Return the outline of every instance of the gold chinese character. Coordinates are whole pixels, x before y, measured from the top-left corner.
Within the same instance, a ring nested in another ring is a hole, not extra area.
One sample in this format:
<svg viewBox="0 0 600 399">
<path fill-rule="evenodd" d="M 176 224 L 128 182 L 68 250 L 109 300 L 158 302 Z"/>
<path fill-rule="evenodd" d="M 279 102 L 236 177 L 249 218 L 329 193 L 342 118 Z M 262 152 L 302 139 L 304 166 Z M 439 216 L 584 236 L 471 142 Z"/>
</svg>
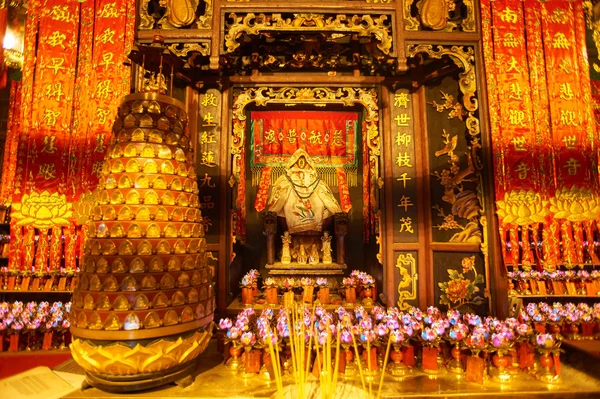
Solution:
<svg viewBox="0 0 600 399">
<path fill-rule="evenodd" d="M 109 3 L 104 5 L 102 9 L 97 14 L 98 18 L 116 18 L 119 16 L 116 2 L 112 2 L 114 3 Z"/>
<path fill-rule="evenodd" d="M 48 15 L 50 16 L 53 21 L 70 22 L 71 20 L 71 14 L 69 10 L 69 7 L 65 5 L 54 5 L 50 11 Z"/>
<path fill-rule="evenodd" d="M 288 132 L 288 136 L 287 138 L 289 143 L 296 143 L 297 137 L 296 129 L 290 129 Z"/>
<path fill-rule="evenodd" d="M 560 32 L 555 34 L 553 39 L 552 42 L 552 47 L 555 49 L 564 49 L 569 50 L 570 46 L 571 45 L 566 37 L 563 33 Z"/>
<path fill-rule="evenodd" d="M 200 204 L 200 209 L 214 209 L 214 207 L 215 205 L 213 201 L 211 201 L 212 196 L 203 196 L 203 200 Z"/>
<path fill-rule="evenodd" d="M 517 13 L 512 10 L 508 7 L 506 7 L 500 14 L 500 18 L 503 22 L 512 23 L 516 23 L 517 21 L 517 17 L 518 17 Z"/>
<path fill-rule="evenodd" d="M 53 70 L 55 75 L 60 71 L 67 69 L 63 65 L 66 59 L 62 58 L 51 58 L 52 62 L 52 65 L 46 67 Z"/>
<path fill-rule="evenodd" d="M 575 120 L 576 115 L 575 111 L 565 110 L 561 110 L 560 123 L 566 126 L 577 126 L 577 124 Z"/>
<path fill-rule="evenodd" d="M 409 97 L 408 93 L 396 93 L 394 97 L 394 106 L 399 108 L 402 107 L 406 109 L 408 107 Z"/>
<path fill-rule="evenodd" d="M 210 93 L 206 94 L 205 95 L 201 101 L 201 105 L 205 107 L 209 106 L 213 106 L 215 107 L 217 106 L 216 101 L 216 97 L 214 94 Z"/>
<path fill-rule="evenodd" d="M 67 38 L 65 34 L 64 34 L 59 31 L 55 31 L 48 37 L 47 41 L 48 45 L 49 45 L 53 47 L 59 46 L 63 49 L 66 49 L 64 42 Z"/>
<path fill-rule="evenodd" d="M 51 127 L 55 127 L 58 118 L 61 114 L 61 112 L 59 111 L 54 111 L 50 109 L 46 108 L 44 111 L 44 115 L 42 119 L 42 123 L 46 123 L 47 126 Z"/>
<path fill-rule="evenodd" d="M 408 147 L 410 143 L 411 139 L 411 137 L 409 134 L 405 133 L 397 133 L 396 137 L 395 142 L 397 146 L 403 146 Z"/>
<path fill-rule="evenodd" d="M 404 113 L 405 114 L 401 114 L 397 115 L 395 119 L 397 123 L 397 126 L 409 126 L 410 117 L 409 115 Z"/>
<path fill-rule="evenodd" d="M 201 133 L 200 142 L 200 144 L 204 144 L 217 143 L 216 139 L 215 138 L 215 134 L 204 131 L 204 132 Z"/>
<path fill-rule="evenodd" d="M 399 220 L 401 224 L 400 229 L 399 231 L 402 232 L 414 233 L 414 231 L 412 227 L 412 221 L 410 217 L 406 217 L 404 218 L 400 218 Z"/>
<path fill-rule="evenodd" d="M 514 146 L 514 151 L 520 151 L 518 152 L 528 151 L 525 147 L 526 141 L 524 136 L 519 136 L 514 138 L 513 138 L 511 142 Z"/>
<path fill-rule="evenodd" d="M 207 114 L 203 116 L 203 120 L 204 124 L 202 125 L 203 127 L 216 126 L 215 122 L 214 124 L 213 122 L 214 118 L 210 112 L 207 113 Z"/>
<path fill-rule="evenodd" d="M 565 148 L 570 149 L 576 149 L 577 137 L 574 135 L 570 136 L 565 136 L 562 141 L 565 145 Z"/>
<path fill-rule="evenodd" d="M 571 88 L 570 83 L 566 82 L 561 84 L 560 83 L 560 88 L 559 95 L 561 99 L 569 101 L 573 99 L 574 98 L 574 94 Z"/>
<path fill-rule="evenodd" d="M 102 34 L 100 34 L 97 38 L 100 43 L 105 44 L 109 43 L 114 44 L 114 36 L 116 32 L 113 30 L 109 28 L 108 28 L 104 30 Z"/>
<path fill-rule="evenodd" d="M 45 86 L 45 95 L 49 98 L 55 97 L 56 101 L 60 102 L 63 95 L 64 95 L 63 90 L 62 84 L 63 83 L 60 82 L 56 83 L 50 83 Z"/>
<path fill-rule="evenodd" d="M 507 73 L 513 71 L 518 72 L 516 73 L 521 73 L 521 72 L 517 67 L 518 62 L 517 61 L 514 56 L 511 56 L 511 58 L 508 64 L 509 67 L 506 71 Z"/>
<path fill-rule="evenodd" d="M 580 165 L 576 159 L 572 158 L 570 158 L 567 162 L 563 167 L 563 168 L 567 169 L 567 173 L 572 176 L 576 175 L 578 170 L 577 169 L 582 166 Z"/>
<path fill-rule="evenodd" d="M 333 143 L 333 146 L 343 146 L 344 144 L 342 138 L 342 131 L 340 130 L 334 130 L 332 145 Z"/>
<path fill-rule="evenodd" d="M 518 174 L 518 178 L 522 180 L 526 179 L 527 177 L 528 172 L 530 169 L 525 163 L 521 161 L 517 166 L 515 170 Z"/>
<path fill-rule="evenodd" d="M 513 33 L 509 32 L 504 35 L 503 39 L 503 43 L 505 47 L 508 47 L 515 48 L 520 46 L 520 43 Z"/>
<path fill-rule="evenodd" d="M 111 85 L 111 81 L 107 79 L 99 82 L 96 89 L 96 94 L 97 98 L 106 99 L 108 99 L 112 91 Z"/>
<path fill-rule="evenodd" d="M 211 186 L 211 178 L 206 172 L 203 178 L 200 179 L 201 183 L 200 187 L 204 187 L 205 186 L 210 188 L 214 188 L 217 186 L 213 182 Z"/>
<path fill-rule="evenodd" d="M 410 156 L 411 155 L 406 152 L 402 153 L 398 153 L 398 155 L 396 161 L 398 167 L 412 167 Z"/>
<path fill-rule="evenodd" d="M 55 146 L 56 136 L 52 135 L 53 136 L 44 136 L 43 141 L 43 146 L 41 150 L 41 152 L 45 153 L 52 154 L 56 153 L 59 149 Z"/>
<path fill-rule="evenodd" d="M 115 64 L 115 62 L 113 60 L 114 54 L 110 52 L 108 53 L 106 53 L 102 54 L 102 60 L 99 65 L 103 66 L 107 68 L 111 65 Z"/>
<path fill-rule="evenodd" d="M 277 143 L 277 141 L 275 137 L 275 133 L 276 133 L 274 129 L 270 129 L 270 130 L 264 132 L 264 137 L 266 142 L 269 143 Z"/>
<path fill-rule="evenodd" d="M 214 155 L 215 155 L 213 151 L 203 151 L 201 155 L 201 165 L 203 165 L 209 167 L 215 167 L 216 165 Z"/>
<path fill-rule="evenodd" d="M 310 144 L 322 144 L 322 141 L 321 136 L 322 136 L 321 132 L 315 132 L 314 130 L 310 132 L 310 135 L 309 140 Z"/>
<path fill-rule="evenodd" d="M 509 89 L 509 99 L 517 100 L 521 100 L 522 98 L 522 90 L 519 82 L 514 82 L 510 84 Z"/>
<path fill-rule="evenodd" d="M 521 127 L 525 126 L 525 112 L 521 110 L 511 109 L 509 111 L 509 123 L 514 126 L 521 126 Z"/>
<path fill-rule="evenodd" d="M 404 173 L 400 175 L 402 177 L 398 178 L 397 177 L 397 181 L 399 181 L 403 182 L 403 188 L 406 188 L 406 183 L 407 181 L 413 179 L 409 177 L 407 177 L 408 173 Z"/>
<path fill-rule="evenodd" d="M 102 173 L 104 162 L 102 161 L 98 161 L 100 162 L 95 162 L 92 167 L 92 174 L 95 174 L 98 178 Z"/>
<path fill-rule="evenodd" d="M 48 163 L 46 164 L 41 164 L 39 168 L 38 176 L 43 176 L 44 180 L 48 180 L 56 178 L 56 168 L 54 164 L 52 163 Z"/>
<path fill-rule="evenodd" d="M 100 153 L 104 153 L 106 149 L 106 147 L 104 143 L 105 141 L 105 133 L 101 133 L 96 135 L 95 140 L 95 145 L 94 152 Z"/>
<path fill-rule="evenodd" d="M 407 212 L 408 207 L 412 206 L 415 204 L 411 203 L 410 197 L 407 197 L 403 195 L 402 196 L 398 205 L 398 207 L 404 207 L 404 211 Z"/>
<path fill-rule="evenodd" d="M 107 121 L 108 115 L 110 114 L 110 110 L 98 107 L 96 110 L 96 115 L 98 123 L 98 124 L 102 125 L 106 123 Z"/>
<path fill-rule="evenodd" d="M 564 72 L 568 74 L 571 74 L 572 72 L 571 67 L 569 61 L 565 58 L 563 59 L 562 59 L 559 65 L 559 68 Z"/>
<path fill-rule="evenodd" d="M 552 22 L 560 24 L 566 24 L 568 21 L 568 16 L 566 12 L 564 10 L 560 9 L 555 9 L 550 19 Z"/>
</svg>

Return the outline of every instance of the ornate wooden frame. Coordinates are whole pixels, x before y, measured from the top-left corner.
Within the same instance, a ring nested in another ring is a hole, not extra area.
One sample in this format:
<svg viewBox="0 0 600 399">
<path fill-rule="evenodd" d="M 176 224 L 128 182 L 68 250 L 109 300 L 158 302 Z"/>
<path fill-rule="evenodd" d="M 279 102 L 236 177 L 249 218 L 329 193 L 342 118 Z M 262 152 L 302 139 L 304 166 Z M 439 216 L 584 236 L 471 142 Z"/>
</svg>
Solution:
<svg viewBox="0 0 600 399">
<path fill-rule="evenodd" d="M 362 132 L 369 150 L 369 166 L 370 178 L 368 187 L 363 187 L 363 196 L 367 189 L 369 198 L 375 198 L 375 190 L 381 186 L 379 173 L 381 148 L 380 143 L 378 94 L 376 88 L 356 87 L 285 87 L 279 88 L 267 87 L 233 88 L 232 119 L 232 133 L 230 146 L 232 158 L 232 174 L 229 180 L 231 188 L 238 185 L 233 203 L 232 216 L 233 224 L 231 228 L 233 237 L 245 237 L 246 198 L 245 187 L 245 175 L 246 107 L 252 103 L 261 106 L 276 104 L 294 105 L 305 104 L 320 106 L 333 105 L 353 106 L 358 105 L 363 106 L 365 111 Z M 367 208 L 367 215 L 364 208 L 370 204 L 363 204 L 363 216 L 369 218 L 374 226 L 375 212 Z"/>
</svg>

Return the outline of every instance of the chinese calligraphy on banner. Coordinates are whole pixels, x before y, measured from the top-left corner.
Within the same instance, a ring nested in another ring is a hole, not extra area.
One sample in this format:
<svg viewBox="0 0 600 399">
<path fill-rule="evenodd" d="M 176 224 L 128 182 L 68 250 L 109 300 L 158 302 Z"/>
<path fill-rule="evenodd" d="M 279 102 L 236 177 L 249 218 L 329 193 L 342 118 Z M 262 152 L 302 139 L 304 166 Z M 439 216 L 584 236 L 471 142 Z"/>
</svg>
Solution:
<svg viewBox="0 0 600 399">
<path fill-rule="evenodd" d="M 391 94 L 392 114 L 392 148 L 393 174 L 394 180 L 392 194 L 394 206 L 394 242 L 418 242 L 418 218 L 416 202 L 417 189 L 416 182 L 415 149 L 415 143 L 413 129 L 412 97 L 408 89 L 399 89 Z"/>
<path fill-rule="evenodd" d="M 584 15 L 581 1 L 555 1 L 549 2 L 508 0 L 482 1 L 483 33 L 491 123 L 495 154 L 496 192 L 501 237 L 505 248 L 504 255 L 505 263 L 528 270 L 533 267 L 554 270 L 558 264 L 570 267 L 590 262 L 597 263 L 593 245 L 584 246 L 584 242 L 594 242 L 595 223 L 599 220 L 600 208 L 597 204 L 597 172 L 594 167 L 596 155 L 592 149 L 595 132 L 590 95 L 589 69 L 586 54 Z"/>
<path fill-rule="evenodd" d="M 199 155 L 198 174 L 199 198 L 206 234 L 207 243 L 218 243 L 220 203 L 219 198 L 219 166 L 220 162 L 221 110 L 221 93 L 216 89 L 209 89 L 200 95 L 198 126 L 198 149 Z"/>
<path fill-rule="evenodd" d="M 75 270 L 77 254 L 81 244 L 81 229 L 74 223 L 73 204 L 84 191 L 95 188 L 99 173 L 91 177 L 91 160 L 103 160 L 117 106 L 116 99 L 129 91 L 129 68 L 123 65 L 126 49 L 132 46 L 135 2 L 131 0 L 99 0 L 80 3 L 62 0 L 33 0 L 28 5 L 28 18 L 25 35 L 25 55 L 18 134 L 12 136 L 18 143 L 15 157 L 9 157 L 6 161 L 14 163 L 14 182 L 7 183 L 13 188 L 11 232 L 17 239 L 11 241 L 9 269 L 14 270 L 58 271 L 62 266 L 68 271 Z M 8 142 L 6 146 L 14 147 L 16 143 Z"/>
</svg>

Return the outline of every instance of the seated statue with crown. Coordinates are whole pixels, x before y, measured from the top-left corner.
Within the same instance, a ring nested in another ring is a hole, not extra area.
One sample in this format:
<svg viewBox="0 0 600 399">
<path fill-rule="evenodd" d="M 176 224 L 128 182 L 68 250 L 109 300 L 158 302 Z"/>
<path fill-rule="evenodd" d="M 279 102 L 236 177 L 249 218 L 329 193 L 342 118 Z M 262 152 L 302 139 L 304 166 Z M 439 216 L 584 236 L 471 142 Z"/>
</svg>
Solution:
<svg viewBox="0 0 600 399">
<path fill-rule="evenodd" d="M 344 256 L 344 239 L 347 233 L 348 217 L 347 213 L 343 212 L 338 201 L 326 183 L 320 179 L 316 167 L 308 153 L 303 149 L 297 149 L 287 163 L 285 173 L 278 178 L 270 189 L 264 216 L 264 232 L 267 237 L 267 269 L 304 270 L 298 274 L 332 275 L 342 274 L 341 270 L 346 268 Z M 335 248 L 331 248 L 333 238 Z M 272 270 L 270 274 L 280 274 Z M 315 273 L 305 273 L 310 269 Z M 334 260 L 332 251 L 336 256 Z"/>
</svg>

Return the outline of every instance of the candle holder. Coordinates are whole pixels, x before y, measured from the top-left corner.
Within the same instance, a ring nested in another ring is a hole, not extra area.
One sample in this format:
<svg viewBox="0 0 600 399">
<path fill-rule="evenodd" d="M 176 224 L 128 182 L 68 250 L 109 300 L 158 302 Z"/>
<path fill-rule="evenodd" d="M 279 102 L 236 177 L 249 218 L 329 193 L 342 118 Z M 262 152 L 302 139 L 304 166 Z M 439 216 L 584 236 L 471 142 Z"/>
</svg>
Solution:
<svg viewBox="0 0 600 399">
<path fill-rule="evenodd" d="M 537 375 L 537 379 L 549 384 L 560 383 L 560 376 L 556 375 L 553 366 L 554 366 L 554 362 L 550 349 L 541 349 L 539 359 L 540 369 Z"/>
<path fill-rule="evenodd" d="M 386 371 L 393 377 L 396 379 L 401 379 L 408 375 L 412 373 L 412 369 L 406 366 L 403 362 L 403 354 L 401 350 L 399 345 L 393 345 L 393 350 L 390 354 L 391 359 L 392 363 L 388 364 Z"/>
<path fill-rule="evenodd" d="M 461 356 L 462 358 L 461 350 L 457 342 L 454 347 L 451 349 L 451 353 L 452 359 L 447 363 L 446 367 L 451 373 L 461 375 L 465 373 L 465 370 L 462 363 Z"/>
<path fill-rule="evenodd" d="M 240 368 L 243 364 L 241 360 L 241 355 L 243 350 L 242 347 L 232 345 L 230 349 L 230 353 L 231 357 L 227 360 L 226 365 L 227 368 L 232 371 L 236 371 L 240 369 Z"/>
<path fill-rule="evenodd" d="M 492 361 L 495 367 L 491 371 L 491 375 L 493 380 L 504 383 L 508 382 L 512 379 L 512 375 L 509 373 L 508 368 L 511 363 L 511 357 L 506 355 L 505 351 L 500 350 L 493 356 Z"/>
</svg>

